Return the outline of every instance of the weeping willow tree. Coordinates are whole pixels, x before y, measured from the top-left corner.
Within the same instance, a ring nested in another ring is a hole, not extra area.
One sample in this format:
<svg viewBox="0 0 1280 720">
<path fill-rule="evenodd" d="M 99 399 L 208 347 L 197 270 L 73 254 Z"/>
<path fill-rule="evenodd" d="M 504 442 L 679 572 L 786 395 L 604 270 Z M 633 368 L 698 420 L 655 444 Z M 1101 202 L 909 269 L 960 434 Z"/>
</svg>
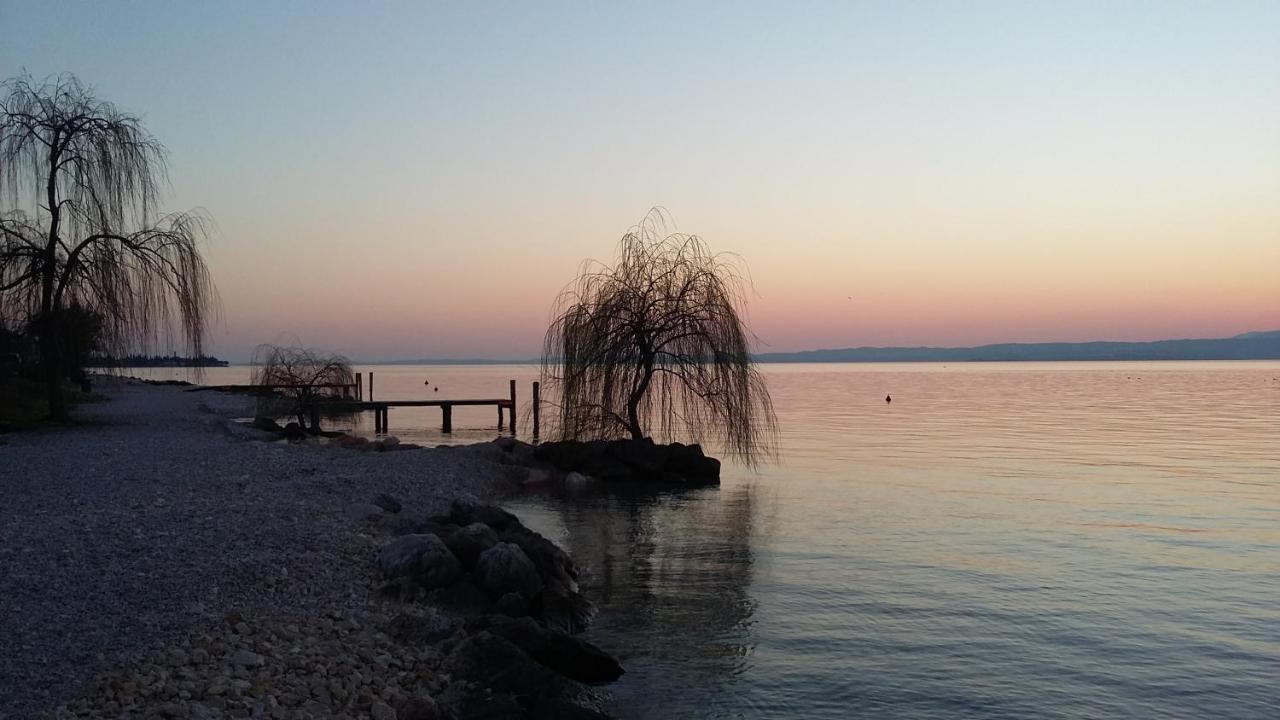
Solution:
<svg viewBox="0 0 1280 720">
<path fill-rule="evenodd" d="M 324 355 L 307 348 L 263 344 L 256 347 L 252 360 L 253 369 L 251 383 L 263 389 L 258 398 L 257 416 L 262 417 L 294 417 L 302 428 L 312 433 L 319 433 L 320 405 L 325 401 L 346 397 L 355 381 L 351 361 L 342 355 Z"/>
<path fill-rule="evenodd" d="M 753 337 L 743 320 L 744 284 L 736 256 L 713 254 L 698 236 L 667 232 L 667 217 L 657 208 L 623 236 L 614 266 L 585 262 L 577 280 L 558 296 L 543 348 L 542 378 L 552 395 L 559 394 L 558 433 L 563 439 L 645 438 L 711 440 L 750 465 L 774 453 L 776 422 L 767 388 L 750 355 Z"/>
<path fill-rule="evenodd" d="M 25 315 L 39 337 L 40 359 L 46 381 L 50 416 L 61 421 L 68 415 L 62 391 L 64 349 L 58 343 L 66 309 L 72 305 L 102 316 L 102 351 L 119 356 L 180 340 L 188 355 L 202 355 L 207 324 L 217 309 L 216 289 L 198 247 L 207 234 L 207 221 L 197 212 L 157 215 L 158 188 L 166 175 L 166 149 L 142 127 L 141 120 L 98 98 L 73 76 L 63 75 L 41 82 L 24 75 L 0 83 L 0 203 L 0 305 L 6 314 Z"/>
</svg>

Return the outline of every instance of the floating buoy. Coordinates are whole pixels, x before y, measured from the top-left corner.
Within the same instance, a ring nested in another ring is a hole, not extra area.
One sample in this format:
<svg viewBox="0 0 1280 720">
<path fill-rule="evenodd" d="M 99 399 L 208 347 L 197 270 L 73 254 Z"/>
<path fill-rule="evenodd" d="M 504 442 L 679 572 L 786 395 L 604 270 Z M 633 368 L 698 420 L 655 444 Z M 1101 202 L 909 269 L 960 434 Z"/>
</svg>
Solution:
<svg viewBox="0 0 1280 720">
<path fill-rule="evenodd" d="M 891 403 L 892 401 L 892 399 L 890 395 L 886 395 L 885 402 L 887 403 Z"/>
</svg>

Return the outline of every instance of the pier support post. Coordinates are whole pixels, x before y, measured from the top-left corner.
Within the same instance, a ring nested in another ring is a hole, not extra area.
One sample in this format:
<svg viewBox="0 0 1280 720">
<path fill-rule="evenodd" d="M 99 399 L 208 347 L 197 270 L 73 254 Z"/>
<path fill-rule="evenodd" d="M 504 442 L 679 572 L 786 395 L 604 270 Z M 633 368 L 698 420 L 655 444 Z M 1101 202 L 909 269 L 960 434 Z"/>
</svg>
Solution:
<svg viewBox="0 0 1280 720">
<path fill-rule="evenodd" d="M 442 433 L 448 434 L 452 432 L 452 404 L 441 404 L 442 414 Z"/>
<path fill-rule="evenodd" d="M 363 400 L 363 382 L 362 373 L 358 372 L 355 373 L 356 387 L 356 400 Z"/>
<path fill-rule="evenodd" d="M 369 401 L 373 401 L 374 397 L 374 374 L 371 370 L 369 373 L 368 396 Z"/>
<path fill-rule="evenodd" d="M 504 425 L 504 419 L 503 406 L 499 404 L 497 406 L 498 428 L 500 432 Z"/>
<path fill-rule="evenodd" d="M 516 416 L 517 412 L 516 397 L 516 381 L 512 378 L 509 383 L 510 391 L 510 406 L 509 410 L 510 414 L 508 420 L 510 433 L 514 436 L 516 432 Z"/>
<path fill-rule="evenodd" d="M 532 436 L 535 440 L 539 437 L 540 427 L 540 382 L 534 381 L 532 384 Z"/>
</svg>

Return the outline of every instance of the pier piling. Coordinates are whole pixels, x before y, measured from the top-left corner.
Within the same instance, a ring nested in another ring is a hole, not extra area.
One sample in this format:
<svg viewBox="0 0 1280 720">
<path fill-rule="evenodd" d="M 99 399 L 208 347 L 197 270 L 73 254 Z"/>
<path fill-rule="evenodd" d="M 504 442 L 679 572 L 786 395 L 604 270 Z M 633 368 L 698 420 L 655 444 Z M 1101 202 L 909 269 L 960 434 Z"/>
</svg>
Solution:
<svg viewBox="0 0 1280 720">
<path fill-rule="evenodd" d="M 532 436 L 535 440 L 539 437 L 540 425 L 540 382 L 534 381 L 532 385 Z"/>
</svg>

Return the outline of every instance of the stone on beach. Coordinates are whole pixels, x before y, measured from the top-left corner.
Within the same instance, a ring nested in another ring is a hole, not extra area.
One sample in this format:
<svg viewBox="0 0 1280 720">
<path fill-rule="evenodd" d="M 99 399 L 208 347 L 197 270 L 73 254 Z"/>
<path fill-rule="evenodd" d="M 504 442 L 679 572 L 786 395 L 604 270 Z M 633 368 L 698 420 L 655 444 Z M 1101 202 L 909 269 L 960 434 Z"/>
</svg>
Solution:
<svg viewBox="0 0 1280 720">
<path fill-rule="evenodd" d="M 445 539 L 446 544 L 466 569 L 473 569 L 481 554 L 498 543 L 498 536 L 492 528 L 482 523 L 472 523 L 451 532 Z"/>
<path fill-rule="evenodd" d="M 463 575 L 462 565 L 441 539 L 434 534 L 415 534 L 402 536 L 383 547 L 379 555 L 379 564 L 384 575 L 391 580 L 410 575 L 414 581 L 426 588 L 446 587 L 459 579 Z"/>
<path fill-rule="evenodd" d="M 510 592 L 517 592 L 527 598 L 534 598 L 543 589 L 543 582 L 535 565 L 518 545 L 508 542 L 501 542 L 480 554 L 474 573 L 477 585 L 489 593 L 492 597 L 497 598 Z"/>
<path fill-rule="evenodd" d="M 353 523 L 344 510 L 385 494 L 401 499 L 424 517 L 446 511 L 452 498 L 467 493 L 486 498 L 513 488 L 505 467 L 465 452 L 425 450 L 374 455 L 323 450 L 318 446 L 262 442 L 262 434 L 235 419 L 252 416 L 252 398 L 216 393 L 189 394 L 179 388 L 107 382 L 98 387 L 109 400 L 76 407 L 74 428 L 6 436 L 0 463 L 0 499 L 5 549 L 0 547 L 5 613 L 0 614 L 0 717 L 32 717 L 69 699 L 99 671 L 128 667 L 153 648 L 233 609 L 287 610 L 302 618 L 317 615 L 322 608 L 363 606 L 376 583 L 378 541 L 367 535 L 400 516 L 387 514 L 378 524 Z M 198 644 L 159 654 L 159 666 L 200 674 L 220 668 L 229 656 Z M 92 699 L 98 716 L 118 717 L 124 706 L 104 695 Z M 188 705 L 193 716 L 211 707 L 218 718 L 230 715 L 229 709 L 177 698 L 176 678 L 173 702 Z M 267 663 L 246 673 L 273 672 L 270 654 L 246 645 Z M 128 696 L 157 715 L 159 707 L 136 692 Z M 256 632 L 237 643 L 258 642 Z M 175 666 L 184 652 L 190 664 Z M 233 689 L 228 670 L 226 694 Z"/>
</svg>

